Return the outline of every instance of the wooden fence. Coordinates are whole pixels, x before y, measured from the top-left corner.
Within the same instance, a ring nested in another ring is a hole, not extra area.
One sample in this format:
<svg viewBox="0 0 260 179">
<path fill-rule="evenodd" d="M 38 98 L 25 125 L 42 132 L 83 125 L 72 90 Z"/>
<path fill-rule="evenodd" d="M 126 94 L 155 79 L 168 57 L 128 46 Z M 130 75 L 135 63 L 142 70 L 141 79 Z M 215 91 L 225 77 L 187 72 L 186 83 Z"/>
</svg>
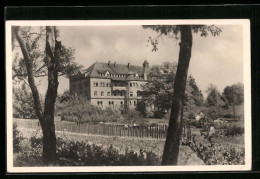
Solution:
<svg viewBox="0 0 260 179">
<path fill-rule="evenodd" d="M 167 133 L 168 125 L 164 125 L 142 126 L 127 126 L 121 125 L 93 124 L 84 124 L 80 125 L 80 126 L 75 123 L 71 122 L 70 122 L 59 121 L 55 122 L 55 127 L 56 131 L 64 131 L 76 133 L 80 133 L 96 135 L 114 136 L 133 137 L 139 137 L 144 138 L 142 137 L 151 138 L 162 139 L 166 138 Z M 18 127 L 23 127 L 28 128 L 39 129 L 41 128 L 37 120 L 32 120 L 14 119 L 14 122 L 17 122 Z M 184 127 L 183 133 L 183 137 L 187 136 L 188 132 Z"/>
</svg>

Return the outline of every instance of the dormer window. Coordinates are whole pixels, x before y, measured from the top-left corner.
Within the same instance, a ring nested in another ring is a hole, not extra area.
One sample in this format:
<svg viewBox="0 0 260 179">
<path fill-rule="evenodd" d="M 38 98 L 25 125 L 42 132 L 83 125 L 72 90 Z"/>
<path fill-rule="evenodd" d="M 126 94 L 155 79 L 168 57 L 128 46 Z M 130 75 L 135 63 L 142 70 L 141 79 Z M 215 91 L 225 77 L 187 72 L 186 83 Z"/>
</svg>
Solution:
<svg viewBox="0 0 260 179">
<path fill-rule="evenodd" d="M 107 71 L 106 70 L 105 76 L 109 76 L 111 74 Z"/>
</svg>

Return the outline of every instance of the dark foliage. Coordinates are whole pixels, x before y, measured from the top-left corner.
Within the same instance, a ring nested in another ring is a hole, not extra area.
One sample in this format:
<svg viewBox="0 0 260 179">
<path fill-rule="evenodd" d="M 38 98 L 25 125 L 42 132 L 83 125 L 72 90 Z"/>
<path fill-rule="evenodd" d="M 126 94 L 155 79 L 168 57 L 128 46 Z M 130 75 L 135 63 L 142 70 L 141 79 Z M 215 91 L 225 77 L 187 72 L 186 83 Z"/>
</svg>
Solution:
<svg viewBox="0 0 260 179">
<path fill-rule="evenodd" d="M 57 152 L 58 162 L 55 164 L 58 166 L 143 166 L 160 165 L 159 158 L 157 155 L 152 152 L 148 152 L 141 149 L 140 150 L 139 154 L 135 152 L 126 150 L 124 154 L 119 154 L 118 150 L 114 149 L 112 145 L 106 149 L 99 145 L 91 144 L 93 145 L 83 142 L 66 140 L 62 138 L 58 137 L 57 140 Z M 15 166 L 41 166 L 42 164 L 41 158 L 42 146 L 42 138 L 35 135 L 30 138 L 31 145 L 30 150 L 30 155 L 27 155 L 28 151 L 20 151 L 15 161 Z"/>
<path fill-rule="evenodd" d="M 13 126 L 13 152 L 15 153 L 19 153 L 17 152 L 21 151 L 21 147 L 20 144 L 23 139 L 24 139 L 22 135 L 18 129 L 17 131 L 17 123 L 14 123 Z"/>
</svg>

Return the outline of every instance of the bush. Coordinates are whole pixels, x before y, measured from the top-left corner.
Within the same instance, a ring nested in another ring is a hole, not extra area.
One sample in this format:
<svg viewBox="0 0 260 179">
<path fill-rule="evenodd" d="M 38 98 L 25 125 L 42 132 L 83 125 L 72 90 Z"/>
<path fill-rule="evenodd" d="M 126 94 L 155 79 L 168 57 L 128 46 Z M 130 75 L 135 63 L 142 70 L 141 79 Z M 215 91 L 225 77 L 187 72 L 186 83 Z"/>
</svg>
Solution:
<svg viewBox="0 0 260 179">
<path fill-rule="evenodd" d="M 19 153 L 17 152 L 21 151 L 21 147 L 20 145 L 22 140 L 24 139 L 22 135 L 18 129 L 17 128 L 17 124 L 16 121 L 13 125 L 13 152 L 15 153 Z"/>
<path fill-rule="evenodd" d="M 190 119 L 186 119 L 186 121 L 187 125 L 192 126 L 197 128 L 201 128 L 202 126 L 201 125 L 201 121 L 200 120 Z"/>
<path fill-rule="evenodd" d="M 138 123 L 143 121 L 143 117 L 140 112 L 137 111 L 133 109 L 131 109 L 125 108 L 121 110 L 121 113 L 124 118 L 124 119 L 126 123 L 131 125 L 135 123 Z"/>
<path fill-rule="evenodd" d="M 196 117 L 196 113 L 193 111 L 191 111 L 189 112 L 187 117 L 190 119 L 195 119 Z"/>
<path fill-rule="evenodd" d="M 217 131 L 218 129 L 218 132 L 220 135 L 229 136 L 241 135 L 244 134 L 244 123 L 242 122 L 236 122 L 228 123 L 222 122 L 224 123 L 215 123 L 214 126 Z"/>
<path fill-rule="evenodd" d="M 222 116 L 224 117 L 222 118 L 233 118 L 233 114 L 226 114 Z"/>
<path fill-rule="evenodd" d="M 82 142 L 72 140 L 64 139 L 58 136 L 56 145 L 57 147 L 57 154 L 58 160 L 56 165 L 61 166 L 130 166 L 160 165 L 160 160 L 158 156 L 152 152 L 147 152 L 141 149 L 140 150 L 139 154 L 131 150 L 130 152 L 126 147 L 124 154 L 120 154 L 118 150 L 111 145 L 107 148 L 105 148 L 101 145 L 89 144 L 85 142 L 81 141 Z M 35 133 L 29 140 L 31 144 L 30 148 L 18 155 L 14 164 L 16 166 L 42 166 L 43 164 L 41 159 L 42 145 L 42 138 L 37 135 L 39 134 Z"/>
<path fill-rule="evenodd" d="M 183 145 L 187 145 L 194 153 L 196 153 L 199 158 L 207 165 L 235 165 L 244 164 L 245 154 L 245 149 L 243 148 L 235 148 L 235 147 L 231 145 L 225 146 L 225 147 L 220 144 L 219 144 L 214 141 L 214 137 L 216 137 L 215 133 L 211 131 L 211 128 L 214 124 L 213 120 L 210 120 L 206 118 L 201 118 L 200 123 L 202 128 L 200 132 L 201 132 L 201 136 L 203 136 L 203 143 L 194 133 L 190 138 L 186 139 L 183 139 L 182 142 Z"/>
<path fill-rule="evenodd" d="M 160 110 L 159 111 L 155 111 L 154 113 L 154 117 L 157 118 L 164 118 L 165 116 L 165 112 L 164 112 Z"/>
</svg>

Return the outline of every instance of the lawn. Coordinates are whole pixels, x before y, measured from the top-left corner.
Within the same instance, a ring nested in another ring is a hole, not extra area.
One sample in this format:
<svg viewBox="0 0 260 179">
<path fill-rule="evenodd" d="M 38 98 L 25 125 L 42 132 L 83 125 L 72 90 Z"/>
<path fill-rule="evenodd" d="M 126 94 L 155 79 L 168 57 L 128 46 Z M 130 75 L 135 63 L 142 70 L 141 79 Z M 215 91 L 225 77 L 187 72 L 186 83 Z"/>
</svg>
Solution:
<svg viewBox="0 0 260 179">
<path fill-rule="evenodd" d="M 133 151 L 139 154 L 141 149 L 146 151 L 155 153 L 161 160 L 165 141 L 164 139 L 139 138 L 128 137 L 106 136 L 91 135 L 74 133 L 66 132 L 56 131 L 56 136 L 68 141 L 77 141 L 81 142 L 82 141 L 91 145 L 92 144 L 103 146 L 103 148 L 109 148 L 112 144 L 115 149 L 119 151 L 119 153 L 124 154 L 126 149 L 129 151 Z M 187 146 L 181 146 L 180 149 L 179 161 L 179 165 L 205 165 Z M 27 139 L 33 136 L 40 137 L 42 132 L 39 130 L 24 128 L 18 128 L 18 129 L 26 139 Z M 29 146 L 29 141 L 27 141 Z"/>
<path fill-rule="evenodd" d="M 93 135 L 78 133 L 74 133 L 63 131 L 56 131 L 57 138 L 61 138 L 66 141 L 83 142 L 90 145 L 94 144 L 100 146 L 105 149 L 108 149 L 112 144 L 114 149 L 116 149 L 120 154 L 124 154 L 126 151 L 132 151 L 140 155 L 140 149 L 149 152 L 156 154 L 161 161 L 165 140 L 165 139 L 140 138 L 111 136 Z M 180 148 L 179 159 L 179 165 L 204 165 L 203 161 L 187 146 L 181 144 Z M 228 147 L 233 146 L 238 149 L 244 149 L 244 135 L 238 135 L 236 136 L 223 138 L 219 137 L 214 138 L 214 141 L 220 145 L 217 145 L 221 147 L 220 152 L 224 146 L 224 148 Z M 23 145 L 30 145 L 29 139 L 33 136 L 37 138 L 41 138 L 41 130 L 25 128 L 18 127 L 18 129 L 25 138 Z M 193 134 L 196 134 L 196 139 L 197 143 L 207 144 L 206 142 L 200 134 L 199 129 L 193 128 L 192 131 Z"/>
</svg>

